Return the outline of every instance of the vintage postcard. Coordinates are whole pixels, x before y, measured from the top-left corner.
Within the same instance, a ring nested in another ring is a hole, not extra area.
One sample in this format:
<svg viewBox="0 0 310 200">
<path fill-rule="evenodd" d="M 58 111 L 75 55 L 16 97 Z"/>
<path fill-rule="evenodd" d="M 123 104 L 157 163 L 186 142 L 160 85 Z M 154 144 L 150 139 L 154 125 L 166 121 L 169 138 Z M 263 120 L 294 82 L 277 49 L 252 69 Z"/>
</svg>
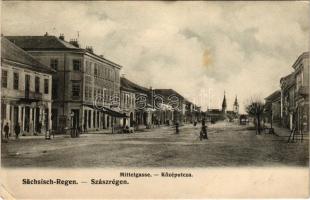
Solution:
<svg viewBox="0 0 310 200">
<path fill-rule="evenodd" d="M 1 147 L 0 198 L 5 199 L 147 199 L 252 198 L 309 198 L 309 1 L 254 1 L 248 2 L 234 1 L 1 1 Z"/>
</svg>

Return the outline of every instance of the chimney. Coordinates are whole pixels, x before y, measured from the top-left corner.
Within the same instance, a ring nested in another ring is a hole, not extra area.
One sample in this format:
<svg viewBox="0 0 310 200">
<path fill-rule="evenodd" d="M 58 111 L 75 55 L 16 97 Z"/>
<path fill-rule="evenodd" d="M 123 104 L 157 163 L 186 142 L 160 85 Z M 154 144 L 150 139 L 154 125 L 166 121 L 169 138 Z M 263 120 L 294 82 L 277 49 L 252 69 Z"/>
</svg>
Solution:
<svg viewBox="0 0 310 200">
<path fill-rule="evenodd" d="M 61 33 L 59 37 L 59 39 L 64 41 L 65 37 L 64 39 L 64 34 Z"/>
<path fill-rule="evenodd" d="M 78 42 L 77 39 L 70 39 L 69 43 L 78 48 L 80 47 Z"/>
<path fill-rule="evenodd" d="M 86 46 L 86 51 L 91 52 L 89 53 L 94 53 L 93 50 L 92 46 Z"/>
<path fill-rule="evenodd" d="M 47 31 L 44 35 L 44 36 L 48 36 L 48 32 Z"/>
</svg>

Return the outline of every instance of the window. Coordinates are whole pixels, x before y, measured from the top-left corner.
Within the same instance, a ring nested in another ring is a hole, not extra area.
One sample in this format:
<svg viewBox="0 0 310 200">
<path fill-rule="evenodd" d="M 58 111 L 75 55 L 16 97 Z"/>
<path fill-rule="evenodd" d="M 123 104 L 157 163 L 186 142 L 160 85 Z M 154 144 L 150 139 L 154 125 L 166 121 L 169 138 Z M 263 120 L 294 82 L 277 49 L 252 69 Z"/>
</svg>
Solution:
<svg viewBox="0 0 310 200">
<path fill-rule="evenodd" d="M 53 99 L 57 99 L 58 97 L 58 84 L 57 80 L 53 80 L 52 83 L 52 97 Z"/>
<path fill-rule="evenodd" d="M 301 87 L 303 83 L 303 78 L 302 80 L 303 76 L 303 73 L 301 72 L 297 74 L 296 77 L 296 88 L 297 90 Z"/>
<path fill-rule="evenodd" d="M 58 59 L 56 59 L 52 58 L 50 61 L 50 67 L 53 69 L 57 70 L 58 68 Z"/>
<path fill-rule="evenodd" d="M 49 80 L 48 79 L 44 79 L 44 93 L 47 94 L 49 93 Z"/>
<path fill-rule="evenodd" d="M 79 81 L 75 81 L 73 82 L 72 83 L 72 96 L 73 98 L 80 97 L 80 82 Z"/>
<path fill-rule="evenodd" d="M 90 74 L 91 74 L 91 62 L 90 61 L 86 61 L 85 64 L 85 73 Z"/>
<path fill-rule="evenodd" d="M 3 88 L 7 88 L 8 74 L 9 73 L 5 70 L 2 70 L 2 86 Z"/>
<path fill-rule="evenodd" d="M 19 88 L 19 73 L 15 72 L 13 74 L 13 89 L 18 90 Z"/>
<path fill-rule="evenodd" d="M 6 104 L 1 103 L 1 118 L 2 120 L 6 119 Z"/>
<path fill-rule="evenodd" d="M 75 60 L 77 59 L 73 60 L 73 70 L 76 71 L 80 71 L 81 65 L 81 61 L 79 60 Z"/>
<path fill-rule="evenodd" d="M 40 92 L 40 78 L 39 77 L 35 77 L 35 92 L 38 93 Z"/>
<path fill-rule="evenodd" d="M 98 67 L 96 63 L 95 62 L 94 69 L 94 75 L 97 76 L 98 76 Z"/>
</svg>

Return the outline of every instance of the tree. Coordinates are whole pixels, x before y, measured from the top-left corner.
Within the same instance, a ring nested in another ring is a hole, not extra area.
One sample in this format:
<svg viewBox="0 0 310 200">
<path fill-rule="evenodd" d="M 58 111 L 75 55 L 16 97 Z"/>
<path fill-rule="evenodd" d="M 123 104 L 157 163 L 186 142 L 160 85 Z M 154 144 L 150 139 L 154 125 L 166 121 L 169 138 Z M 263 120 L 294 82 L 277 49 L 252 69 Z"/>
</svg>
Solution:
<svg viewBox="0 0 310 200">
<path fill-rule="evenodd" d="M 251 98 L 249 102 L 246 106 L 246 111 L 249 115 L 250 116 L 254 117 L 255 121 L 256 134 L 260 134 L 261 132 L 261 121 L 263 117 L 264 113 L 264 104 L 260 99 L 256 98 Z"/>
</svg>

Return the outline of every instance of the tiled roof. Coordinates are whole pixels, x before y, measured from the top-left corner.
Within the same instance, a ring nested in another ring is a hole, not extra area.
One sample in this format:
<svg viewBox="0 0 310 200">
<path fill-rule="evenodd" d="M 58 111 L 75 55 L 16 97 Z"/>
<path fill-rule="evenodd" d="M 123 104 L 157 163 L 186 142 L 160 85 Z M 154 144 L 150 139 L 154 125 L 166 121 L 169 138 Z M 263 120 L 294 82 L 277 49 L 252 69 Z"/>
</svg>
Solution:
<svg viewBox="0 0 310 200">
<path fill-rule="evenodd" d="M 184 97 L 174 90 L 172 89 L 155 89 L 155 93 L 158 94 L 168 97 L 168 96 L 173 95 L 173 94 L 178 96 L 182 98 L 182 99 L 186 99 Z"/>
<path fill-rule="evenodd" d="M 55 36 L 4 36 L 13 43 L 21 48 L 26 51 L 34 51 L 63 50 L 61 51 L 68 50 L 73 51 L 86 52 L 96 57 L 101 60 L 103 60 L 108 63 L 118 68 L 122 68 L 123 67 L 101 56 L 96 54 L 93 52 L 86 50 L 88 49 L 79 48 L 70 43 Z"/>
<path fill-rule="evenodd" d="M 149 89 L 139 85 L 123 77 L 121 77 L 120 82 L 121 82 L 121 86 L 124 90 L 126 89 L 137 92 L 145 93 L 149 93 L 150 91 Z"/>
<path fill-rule="evenodd" d="M 54 70 L 47 66 L 41 63 L 29 54 L 5 38 L 3 36 L 1 39 L 1 59 L 2 61 L 13 62 L 18 65 L 22 67 L 31 69 L 37 71 L 45 72 L 47 73 L 51 73 L 55 72 Z"/>
<path fill-rule="evenodd" d="M 293 71 L 292 73 L 286 76 L 281 78 L 280 81 L 282 90 L 283 89 L 285 89 L 290 87 L 295 84 L 295 74 Z"/>
<path fill-rule="evenodd" d="M 265 100 L 272 101 L 278 99 L 276 98 L 280 98 L 281 93 L 280 90 L 277 90 L 271 94 L 267 97 L 266 96 Z"/>
<path fill-rule="evenodd" d="M 81 49 L 77 47 L 63 40 L 62 40 L 55 36 L 5 36 L 5 37 L 18 46 L 25 50 L 29 50 L 58 49 L 64 49 L 79 50 Z"/>
</svg>

